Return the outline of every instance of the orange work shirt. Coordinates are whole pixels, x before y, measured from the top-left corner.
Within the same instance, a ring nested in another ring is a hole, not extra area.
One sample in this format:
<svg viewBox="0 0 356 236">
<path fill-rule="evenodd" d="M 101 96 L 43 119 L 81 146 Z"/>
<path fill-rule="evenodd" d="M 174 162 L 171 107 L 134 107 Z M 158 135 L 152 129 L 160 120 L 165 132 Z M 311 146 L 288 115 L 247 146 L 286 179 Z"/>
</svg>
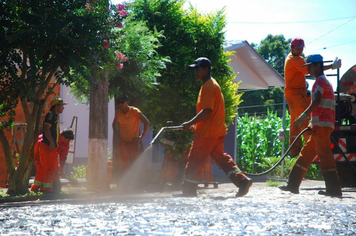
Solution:
<svg viewBox="0 0 356 236">
<path fill-rule="evenodd" d="M 306 89 L 306 85 L 305 74 L 309 74 L 307 70 L 307 66 L 303 67 L 301 66 L 305 64 L 305 60 L 302 57 L 298 56 L 293 56 L 291 53 L 287 56 L 284 67 L 285 77 L 285 96 L 289 96 L 299 95 L 301 94 L 306 95 L 307 93 Z"/>
<path fill-rule="evenodd" d="M 123 110 L 118 110 L 115 115 L 115 124 L 119 123 L 120 137 L 123 141 L 132 141 L 132 139 L 139 136 L 139 123 L 140 119 L 139 119 L 141 112 L 138 108 L 130 106 L 129 111 L 125 114 L 121 111 Z"/>
<path fill-rule="evenodd" d="M 212 111 L 207 118 L 197 123 L 195 133 L 196 136 L 205 137 L 218 137 L 223 136 L 227 134 L 225 122 L 225 110 L 224 99 L 219 85 L 215 79 L 211 78 L 211 79 L 207 81 L 202 85 L 198 96 L 197 103 L 197 113 L 204 109 L 210 108 Z"/>
</svg>

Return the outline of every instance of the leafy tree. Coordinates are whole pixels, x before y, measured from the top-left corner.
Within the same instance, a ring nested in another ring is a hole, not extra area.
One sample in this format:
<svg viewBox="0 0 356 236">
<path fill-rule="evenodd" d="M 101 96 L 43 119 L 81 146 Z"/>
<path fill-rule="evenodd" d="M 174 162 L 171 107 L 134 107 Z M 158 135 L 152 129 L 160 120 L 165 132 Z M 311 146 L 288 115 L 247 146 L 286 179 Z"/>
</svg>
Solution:
<svg viewBox="0 0 356 236">
<path fill-rule="evenodd" d="M 170 62 L 168 58 L 160 56 L 155 50 L 161 46 L 159 39 L 164 36 L 159 31 L 150 31 L 143 22 L 135 21 L 130 17 L 125 19 L 125 22 L 121 28 L 114 28 L 111 33 L 110 47 L 116 52 L 117 57 L 121 58 L 122 66 L 120 69 L 120 64 L 111 66 L 117 68 L 110 71 L 108 86 L 110 99 L 125 93 L 135 100 L 143 94 L 148 89 L 152 87 L 156 84 L 156 78 L 160 76 L 160 71 L 165 68 L 166 64 Z M 71 91 L 81 103 L 89 101 L 90 93 L 90 84 L 95 84 L 94 81 L 87 80 L 80 74 L 76 74 L 74 70 L 71 75 L 76 78 L 76 81 L 71 84 Z M 80 79 L 81 83 L 76 82 Z"/>
<path fill-rule="evenodd" d="M 56 1 L 48 0 L 38 1 L 32 0 L 24 1 L 14 0 L 12 1 L 1 1 L 0 6 L 2 12 L 0 19 L 1 24 L 0 37 L 0 84 L 2 92 L 0 96 L 0 114 L 2 121 L 0 127 L 0 138 L 5 155 L 8 172 L 10 176 L 9 195 L 23 194 L 28 192 L 28 181 L 33 161 L 29 158 L 31 149 L 36 143 L 40 127 L 40 120 L 44 105 L 53 91 L 54 87 L 61 83 L 70 84 L 74 78 L 68 72 L 74 67 L 78 73 L 83 73 L 87 79 L 89 75 L 82 69 L 82 65 L 100 65 L 112 57 L 101 57 L 109 54 L 103 42 L 114 25 L 108 19 L 117 22 L 121 17 L 115 6 L 111 6 L 109 11 L 109 3 L 105 0 L 74 0 Z M 8 141 L 5 135 L 6 130 L 12 127 L 15 114 L 15 107 L 20 103 L 24 111 L 27 125 L 19 166 L 15 169 Z"/>
<path fill-rule="evenodd" d="M 285 39 L 283 35 L 278 35 L 272 36 L 274 35 L 269 34 L 266 38 L 262 40 L 258 46 L 259 47 L 255 47 L 258 45 L 253 45 L 257 51 L 283 78 L 284 76 L 284 63 L 286 55 L 290 47 L 290 45 L 291 39 L 287 40 Z"/>
<path fill-rule="evenodd" d="M 114 28 L 111 33 L 110 47 L 114 49 L 118 57 L 123 62 L 123 67 L 117 64 L 118 69 L 111 71 L 106 87 L 108 87 L 108 95 L 116 101 L 116 97 L 125 94 L 129 95 L 131 104 L 135 105 L 139 102 L 139 98 L 145 97 L 145 91 L 153 87 L 156 82 L 156 77 L 160 76 L 160 71 L 165 68 L 165 64 L 169 62 L 168 58 L 159 55 L 155 50 L 160 47 L 159 39 L 163 37 L 162 34 L 155 30 L 153 31 L 149 30 L 143 22 L 139 21 L 135 21 L 130 17 L 126 18 L 122 28 Z M 73 76 L 78 76 L 77 81 L 81 79 L 81 83 L 76 82 L 72 84 L 72 93 L 82 102 L 87 102 L 93 97 L 90 92 L 92 85 L 96 82 L 85 80 L 73 70 Z M 117 133 L 113 132 L 113 148 L 114 174 L 117 167 L 117 146 L 118 140 Z M 107 118 L 101 125 L 107 128 Z M 115 107 L 111 109 L 119 110 L 118 104 L 115 103 Z"/>
<path fill-rule="evenodd" d="M 278 111 L 278 115 L 282 115 L 282 105 L 273 105 L 276 104 L 281 104 L 283 100 L 284 93 L 282 88 L 275 87 L 270 89 L 265 90 L 249 91 L 245 91 L 242 97 L 243 102 L 241 104 L 241 108 L 239 112 L 242 115 L 246 113 L 255 114 L 259 116 L 267 114 L 267 108 L 271 111 Z M 283 35 L 274 35 L 269 34 L 265 39 L 261 40 L 260 44 L 251 44 L 258 53 L 284 78 L 284 61 L 290 46 L 291 39 L 286 40 Z"/>
<path fill-rule="evenodd" d="M 233 120 L 236 114 L 236 107 L 239 103 L 239 95 L 236 95 L 238 85 L 232 82 L 235 76 L 231 67 L 228 66 L 230 53 L 224 51 L 224 29 L 226 24 L 224 10 L 211 14 L 204 15 L 200 14 L 191 6 L 189 10 L 183 10 L 184 1 L 178 0 L 165 0 L 161 1 L 157 0 L 150 1 L 146 0 L 138 0 L 133 3 L 133 12 L 136 19 L 145 21 L 148 27 L 152 30 L 156 29 L 163 32 L 164 37 L 161 41 L 162 46 L 156 50 L 161 56 L 167 56 L 171 59 L 172 63 L 168 64 L 166 69 L 157 80 L 158 82 L 157 86 L 148 93 L 149 102 L 142 101 L 145 111 L 153 124 L 159 127 L 166 126 L 168 121 L 172 121 L 175 125 L 180 124 L 195 115 L 195 108 L 197 95 L 201 85 L 201 83 L 195 79 L 193 73 L 187 69 L 187 65 L 191 64 L 197 57 L 205 56 L 211 60 L 213 65 L 212 70 L 213 77 L 217 79 L 222 89 L 224 95 L 226 107 L 226 121 L 229 125 Z"/>
</svg>

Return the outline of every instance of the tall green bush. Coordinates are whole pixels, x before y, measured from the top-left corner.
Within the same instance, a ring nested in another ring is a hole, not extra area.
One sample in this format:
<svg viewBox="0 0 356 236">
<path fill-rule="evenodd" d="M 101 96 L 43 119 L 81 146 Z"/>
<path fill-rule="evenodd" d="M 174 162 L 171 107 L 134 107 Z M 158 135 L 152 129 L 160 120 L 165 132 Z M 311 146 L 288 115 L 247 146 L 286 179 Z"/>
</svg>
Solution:
<svg viewBox="0 0 356 236">
<path fill-rule="evenodd" d="M 133 19 L 146 22 L 147 27 L 153 31 L 156 30 L 162 33 L 164 37 L 160 40 L 161 46 L 156 50 L 159 55 L 170 58 L 171 62 L 167 64 L 167 68 L 161 72 L 161 76 L 157 78 L 157 85 L 151 90 L 147 91 L 146 98 L 142 97 L 140 101 L 140 108 L 150 120 L 152 128 L 156 125 L 156 130 L 167 125 L 167 121 L 172 121 L 172 125 L 178 125 L 192 118 L 196 113 L 196 100 L 202 82 L 196 80 L 193 71 L 186 67 L 199 57 L 208 57 L 211 61 L 213 66 L 211 71 L 212 75 L 220 85 L 225 100 L 226 112 L 226 122 L 228 125 L 232 123 L 236 115 L 236 107 L 240 102 L 240 94 L 237 94 L 238 84 L 234 83 L 235 76 L 233 69 L 229 66 L 230 58 L 233 52 L 225 52 L 224 48 L 225 42 L 225 31 L 226 21 L 224 9 L 208 14 L 201 14 L 193 6 L 186 10 L 182 7 L 185 1 L 181 0 L 137 0 L 132 3 L 131 11 L 132 9 Z"/>
</svg>

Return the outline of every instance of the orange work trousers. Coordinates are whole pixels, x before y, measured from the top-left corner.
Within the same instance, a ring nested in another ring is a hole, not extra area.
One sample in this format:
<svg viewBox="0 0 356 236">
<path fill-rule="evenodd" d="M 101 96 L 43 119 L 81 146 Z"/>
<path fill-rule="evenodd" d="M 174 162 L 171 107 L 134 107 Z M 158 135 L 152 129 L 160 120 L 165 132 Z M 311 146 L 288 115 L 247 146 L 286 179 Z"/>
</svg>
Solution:
<svg viewBox="0 0 356 236">
<path fill-rule="evenodd" d="M 308 121 L 306 120 L 303 125 L 300 129 L 294 128 L 293 124 L 296 118 L 300 116 L 306 109 L 309 105 L 310 104 L 308 100 L 307 95 L 296 95 L 292 97 L 286 97 L 286 100 L 288 104 L 290 113 L 290 122 L 289 141 L 289 145 L 291 145 L 300 132 L 305 129 L 308 125 Z M 294 145 L 291 149 L 290 152 L 291 155 L 294 156 L 298 155 L 302 147 L 301 137 Z M 308 131 L 307 131 L 302 134 L 306 143 L 309 138 L 312 132 Z M 314 148 L 311 149 L 314 150 Z M 314 154 L 315 156 L 315 151 Z"/>
<path fill-rule="evenodd" d="M 194 137 L 188 157 L 188 161 L 185 168 L 184 181 L 194 183 L 199 183 L 203 178 L 204 169 L 204 165 L 209 157 L 210 155 L 213 160 L 215 164 L 219 167 L 227 174 L 233 170 L 239 169 L 236 164 L 230 155 L 224 152 L 224 144 L 225 136 L 216 137 L 210 138 L 194 136 Z M 239 172 L 236 177 L 232 178 L 233 183 L 236 185 L 247 177 L 241 172 Z"/>
<path fill-rule="evenodd" d="M 39 145 L 38 154 L 39 152 L 39 164 L 37 161 L 36 168 L 36 174 L 35 178 L 34 183 L 31 187 L 31 191 L 35 191 L 40 190 L 47 192 L 53 191 L 53 183 L 56 177 L 56 171 L 57 173 L 59 169 L 58 162 L 58 150 L 56 147 L 54 150 L 50 150 L 50 147 L 46 144 L 41 142 Z M 35 155 L 35 160 L 36 158 L 36 153 Z"/>
<path fill-rule="evenodd" d="M 127 141 L 119 140 L 118 147 L 118 164 L 119 174 L 117 175 L 121 176 L 125 173 L 141 154 L 140 146 L 140 142 L 134 141 Z"/>
<path fill-rule="evenodd" d="M 312 134 L 302 149 L 298 157 L 297 161 L 295 165 L 303 170 L 305 175 L 315 157 L 315 153 L 319 156 L 320 160 L 321 170 L 324 172 L 331 172 L 336 171 L 336 165 L 331 149 L 331 143 L 330 136 L 333 128 L 327 127 L 312 127 Z M 316 151 L 312 153 L 312 147 Z M 305 176 L 303 174 L 302 178 Z"/>
</svg>

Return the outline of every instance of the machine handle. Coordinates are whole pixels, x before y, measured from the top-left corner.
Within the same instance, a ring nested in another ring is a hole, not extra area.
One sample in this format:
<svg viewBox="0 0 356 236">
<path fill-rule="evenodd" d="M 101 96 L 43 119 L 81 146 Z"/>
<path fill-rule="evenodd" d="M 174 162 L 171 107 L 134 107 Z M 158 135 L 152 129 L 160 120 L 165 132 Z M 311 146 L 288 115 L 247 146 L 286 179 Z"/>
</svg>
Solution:
<svg viewBox="0 0 356 236">
<path fill-rule="evenodd" d="M 170 126 L 166 127 L 164 127 L 163 126 L 164 130 L 183 130 L 183 126 Z"/>
</svg>

